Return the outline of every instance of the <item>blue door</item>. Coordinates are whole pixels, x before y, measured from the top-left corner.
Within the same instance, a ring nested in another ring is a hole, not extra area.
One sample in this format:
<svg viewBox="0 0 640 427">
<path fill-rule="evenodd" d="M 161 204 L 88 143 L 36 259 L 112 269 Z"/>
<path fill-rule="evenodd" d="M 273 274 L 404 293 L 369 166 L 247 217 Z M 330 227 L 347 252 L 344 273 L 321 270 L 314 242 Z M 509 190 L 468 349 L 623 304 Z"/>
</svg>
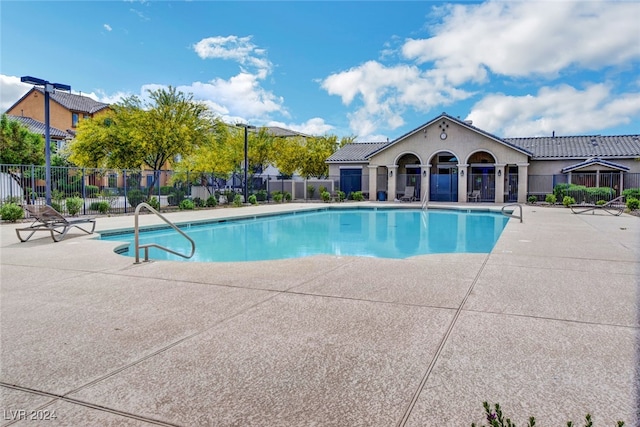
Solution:
<svg viewBox="0 0 640 427">
<path fill-rule="evenodd" d="M 347 196 L 353 192 L 362 190 L 362 169 L 340 169 L 340 190 L 344 192 Z"/>
<path fill-rule="evenodd" d="M 448 173 L 431 174 L 430 179 L 430 195 L 429 200 L 434 201 L 440 201 L 457 202 L 458 198 L 458 177 L 456 172 L 455 174 L 455 169 L 447 169 Z"/>
</svg>

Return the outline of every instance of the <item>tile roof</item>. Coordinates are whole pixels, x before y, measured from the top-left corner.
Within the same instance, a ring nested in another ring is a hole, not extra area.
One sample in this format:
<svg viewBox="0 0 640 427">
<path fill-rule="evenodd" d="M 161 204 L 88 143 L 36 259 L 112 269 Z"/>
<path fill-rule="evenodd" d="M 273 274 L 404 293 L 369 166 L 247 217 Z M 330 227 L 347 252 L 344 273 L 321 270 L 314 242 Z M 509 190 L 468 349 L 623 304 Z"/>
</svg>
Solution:
<svg viewBox="0 0 640 427">
<path fill-rule="evenodd" d="M 604 160 L 597 158 L 592 158 L 585 161 L 566 167 L 562 169 L 562 173 L 565 173 L 585 167 L 590 165 L 597 164 L 605 166 L 623 171 L 628 171 L 631 169 L 623 165 L 616 164 L 616 163 Z"/>
<path fill-rule="evenodd" d="M 7 115 L 7 119 L 18 121 L 28 128 L 30 132 L 39 134 L 44 135 L 46 127 L 44 123 L 33 119 L 28 117 L 11 115 Z M 58 139 L 70 139 L 74 136 L 65 131 L 50 126 L 50 137 Z"/>
<path fill-rule="evenodd" d="M 540 137 L 506 138 L 504 140 L 529 151 L 533 154 L 532 159 L 579 158 L 589 158 L 593 157 L 606 158 L 623 158 L 640 157 L 640 135 L 621 135 L 615 136 L 586 135 L 582 136 L 562 136 Z"/>
<path fill-rule="evenodd" d="M 108 104 L 96 101 L 89 97 L 62 91 L 56 91 L 50 94 L 50 99 L 60 104 L 69 110 L 74 111 L 92 114 L 110 106 Z M 44 95 L 44 89 L 37 87 L 33 88 Z"/>
<path fill-rule="evenodd" d="M 368 143 L 364 142 L 359 143 L 358 142 L 345 145 L 330 156 L 327 160 L 327 162 L 365 162 L 371 154 L 389 144 L 389 142 L 372 142 Z"/>
<path fill-rule="evenodd" d="M 283 128 L 274 126 L 265 126 L 267 127 L 263 127 L 272 135 L 278 137 L 292 137 L 297 136 L 308 137 L 309 135 Z"/>
</svg>

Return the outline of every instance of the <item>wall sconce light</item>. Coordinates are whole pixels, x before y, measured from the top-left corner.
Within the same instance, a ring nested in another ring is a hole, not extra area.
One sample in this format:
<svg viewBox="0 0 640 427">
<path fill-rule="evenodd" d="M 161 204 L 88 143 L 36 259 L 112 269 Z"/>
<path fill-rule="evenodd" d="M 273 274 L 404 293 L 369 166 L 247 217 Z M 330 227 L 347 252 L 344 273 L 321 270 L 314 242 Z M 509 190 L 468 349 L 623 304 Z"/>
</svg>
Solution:
<svg viewBox="0 0 640 427">
<path fill-rule="evenodd" d="M 426 170 L 423 170 L 422 175 L 424 177 L 426 177 L 427 173 Z"/>
<path fill-rule="evenodd" d="M 393 171 L 389 171 L 389 176 L 392 177 L 393 177 Z"/>
<path fill-rule="evenodd" d="M 464 177 L 464 170 L 460 170 L 460 176 L 463 177 Z"/>
<path fill-rule="evenodd" d="M 502 174 L 501 169 L 500 171 L 499 169 L 497 173 L 497 174 L 499 178 Z"/>
</svg>

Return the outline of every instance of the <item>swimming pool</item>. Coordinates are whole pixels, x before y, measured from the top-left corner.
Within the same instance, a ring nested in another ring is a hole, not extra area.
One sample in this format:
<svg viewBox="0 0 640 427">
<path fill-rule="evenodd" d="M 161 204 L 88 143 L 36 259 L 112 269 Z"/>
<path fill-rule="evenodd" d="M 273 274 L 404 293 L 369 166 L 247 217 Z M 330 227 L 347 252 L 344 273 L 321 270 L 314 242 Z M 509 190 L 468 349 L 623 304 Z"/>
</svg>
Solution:
<svg viewBox="0 0 640 427">
<path fill-rule="evenodd" d="M 418 255 L 442 253 L 490 253 L 508 221 L 507 216 L 486 211 L 433 210 L 380 208 L 349 208 L 343 209 L 322 209 L 261 217 L 205 223 L 179 225 L 196 243 L 196 253 L 191 259 L 184 259 L 152 247 L 149 254 L 150 259 L 207 262 L 251 261 L 296 258 L 324 254 L 340 256 L 358 256 L 401 259 Z M 188 242 L 173 229 L 140 232 L 140 244 L 155 243 L 185 253 L 190 249 Z M 106 232 L 101 235 L 102 240 L 129 242 L 128 250 L 122 255 L 135 256 L 133 232 L 114 234 Z"/>
<path fill-rule="evenodd" d="M 149 255 L 150 259 L 207 262 L 252 261 L 297 258 L 322 254 L 342 256 L 358 256 L 400 259 L 418 255 L 442 253 L 490 253 L 509 219 L 501 214 L 485 211 L 434 210 L 379 208 L 349 208 L 343 209 L 323 209 L 234 220 L 219 220 L 206 223 L 178 224 L 196 243 L 196 252 L 192 258 L 185 259 L 154 248 L 150 249 Z M 168 228 L 140 232 L 140 244 L 156 243 L 181 252 L 188 252 L 190 246 L 185 239 L 173 230 Z M 103 232 L 101 240 L 128 242 L 128 249 L 117 251 L 127 256 L 135 256 L 133 230 L 115 233 Z"/>
</svg>

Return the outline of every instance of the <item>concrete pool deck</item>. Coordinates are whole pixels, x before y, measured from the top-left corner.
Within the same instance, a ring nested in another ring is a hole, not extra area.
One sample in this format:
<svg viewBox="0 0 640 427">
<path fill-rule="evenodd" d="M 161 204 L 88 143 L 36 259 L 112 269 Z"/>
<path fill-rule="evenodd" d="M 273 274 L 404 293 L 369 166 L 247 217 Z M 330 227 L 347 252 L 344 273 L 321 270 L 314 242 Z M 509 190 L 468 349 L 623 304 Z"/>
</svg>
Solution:
<svg viewBox="0 0 640 427">
<path fill-rule="evenodd" d="M 536 416 L 539 426 L 560 426 L 571 420 L 579 424 L 591 412 L 595 426 L 612 426 L 621 419 L 629 426 L 640 426 L 638 395 L 640 387 L 640 218 L 599 213 L 575 216 L 569 209 L 524 206 L 524 223 L 511 219 L 491 254 L 426 255 L 403 260 L 326 256 L 277 261 L 241 263 L 196 263 L 160 261 L 133 265 L 133 259 L 113 253 L 114 242 L 97 241 L 72 229 L 64 241 L 55 244 L 46 232 L 19 244 L 13 223 L 0 226 L 0 425 L 34 425 L 31 417 L 45 417 L 55 412 L 56 419 L 35 423 L 50 426 L 209 426 L 464 426 L 484 422 L 482 401 L 499 402 L 512 421 L 524 426 L 529 416 Z M 175 222 L 312 207 L 308 203 L 170 213 L 166 216 Z M 98 217 L 97 231 L 133 227 L 133 217 Z M 160 223 L 156 216 L 144 215 L 140 224 Z M 390 206 L 395 203 L 364 203 L 358 205 Z"/>
</svg>

